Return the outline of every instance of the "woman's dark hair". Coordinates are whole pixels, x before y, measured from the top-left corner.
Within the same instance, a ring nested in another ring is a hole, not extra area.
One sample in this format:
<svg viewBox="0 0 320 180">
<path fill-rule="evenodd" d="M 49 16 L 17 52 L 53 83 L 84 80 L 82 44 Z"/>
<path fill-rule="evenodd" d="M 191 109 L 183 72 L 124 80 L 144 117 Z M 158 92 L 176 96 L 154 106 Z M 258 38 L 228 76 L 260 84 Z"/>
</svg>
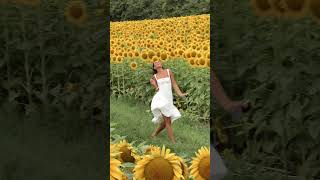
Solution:
<svg viewBox="0 0 320 180">
<path fill-rule="evenodd" d="M 152 64 L 153 75 L 157 73 L 157 70 L 154 69 L 154 61 Z"/>
<path fill-rule="evenodd" d="M 154 69 L 154 61 L 152 64 L 153 75 L 157 73 L 157 70 Z M 165 69 L 163 66 L 161 67 L 164 69 Z"/>
</svg>

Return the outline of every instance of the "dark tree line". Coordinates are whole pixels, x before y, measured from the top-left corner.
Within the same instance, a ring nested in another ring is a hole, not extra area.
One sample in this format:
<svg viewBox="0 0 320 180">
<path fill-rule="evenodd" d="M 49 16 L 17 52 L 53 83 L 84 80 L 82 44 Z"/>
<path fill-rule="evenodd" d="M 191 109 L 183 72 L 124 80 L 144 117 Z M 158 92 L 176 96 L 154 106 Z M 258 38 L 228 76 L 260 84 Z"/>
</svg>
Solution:
<svg viewBox="0 0 320 180">
<path fill-rule="evenodd" d="M 209 13 L 210 9 L 210 1 L 208 0 L 148 0 L 128 0 L 120 1 L 112 0 L 110 3 L 110 15 L 111 21 L 139 20 L 144 19 L 148 19 L 161 18 L 181 16 L 193 15 Z"/>
</svg>

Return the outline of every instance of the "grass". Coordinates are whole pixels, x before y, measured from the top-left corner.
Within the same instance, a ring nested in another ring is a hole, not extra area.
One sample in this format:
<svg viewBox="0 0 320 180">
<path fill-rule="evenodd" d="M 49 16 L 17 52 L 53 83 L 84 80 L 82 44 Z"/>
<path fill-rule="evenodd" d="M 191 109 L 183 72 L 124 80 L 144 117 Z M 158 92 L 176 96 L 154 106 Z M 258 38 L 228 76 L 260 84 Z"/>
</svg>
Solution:
<svg viewBox="0 0 320 180">
<path fill-rule="evenodd" d="M 160 146 L 164 145 L 169 148 L 175 153 L 179 155 L 185 155 L 188 157 L 193 157 L 195 152 L 202 146 L 209 146 L 210 140 L 210 129 L 209 125 L 198 122 L 191 121 L 187 116 L 182 113 L 182 117 L 178 119 L 172 124 L 174 133 L 177 143 L 175 144 L 170 143 L 166 130 L 162 131 L 154 140 L 149 138 L 151 134 L 158 125 L 153 124 L 151 121 L 152 117 L 152 113 L 147 111 L 150 110 L 150 106 L 144 104 L 127 98 L 121 97 L 122 98 L 111 97 L 110 102 L 110 123 L 116 123 L 116 127 L 115 133 L 121 136 L 126 136 L 126 140 L 130 142 L 134 141 L 138 144 L 142 142 L 146 142 L 146 144 L 151 144 Z"/>
</svg>

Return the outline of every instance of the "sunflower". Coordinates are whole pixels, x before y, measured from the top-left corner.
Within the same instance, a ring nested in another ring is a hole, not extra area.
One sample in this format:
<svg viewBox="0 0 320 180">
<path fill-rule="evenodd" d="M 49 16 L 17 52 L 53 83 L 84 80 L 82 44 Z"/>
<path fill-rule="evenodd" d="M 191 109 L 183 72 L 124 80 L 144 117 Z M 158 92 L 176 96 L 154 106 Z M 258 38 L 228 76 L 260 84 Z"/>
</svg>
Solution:
<svg viewBox="0 0 320 180">
<path fill-rule="evenodd" d="M 119 157 L 120 161 L 123 162 L 129 162 L 134 163 L 136 160 L 136 158 L 135 158 L 137 154 L 133 148 L 131 144 L 130 144 L 125 140 L 120 141 L 117 145 L 118 149 L 119 147 L 119 152 L 121 152 L 120 156 Z"/>
<path fill-rule="evenodd" d="M 204 58 L 199 58 L 199 62 L 198 60 L 200 66 L 205 67 L 207 62 Z"/>
<path fill-rule="evenodd" d="M 148 59 L 148 53 L 144 51 L 141 53 L 141 58 L 145 60 Z"/>
<path fill-rule="evenodd" d="M 168 56 L 167 54 L 163 52 L 162 54 L 161 52 L 160 59 L 162 60 L 166 60 Z"/>
<path fill-rule="evenodd" d="M 114 158 L 110 158 L 110 180 L 122 180 L 124 175 L 121 171 L 119 167 L 120 167 L 121 163 L 120 161 Z"/>
<path fill-rule="evenodd" d="M 153 62 L 159 61 L 159 58 L 157 56 L 153 56 L 152 61 Z"/>
<path fill-rule="evenodd" d="M 305 16 L 307 11 L 306 11 L 307 9 L 309 0 L 284 0 L 285 7 L 287 16 L 292 17 L 299 18 Z"/>
<path fill-rule="evenodd" d="M 188 61 L 191 66 L 195 66 L 196 64 L 195 59 L 191 58 L 188 60 Z"/>
<path fill-rule="evenodd" d="M 136 70 L 137 68 L 137 63 L 133 61 L 133 62 L 130 63 L 130 67 L 132 70 Z"/>
<path fill-rule="evenodd" d="M 196 157 L 193 158 L 190 168 L 190 173 L 195 179 L 200 180 L 209 180 L 210 178 L 210 154 L 209 149 L 205 147 L 201 147 L 196 154 Z"/>
<path fill-rule="evenodd" d="M 180 163 L 182 170 L 182 174 L 185 179 L 188 179 L 189 175 L 189 172 L 188 167 L 185 161 L 185 160 L 180 157 L 178 157 L 178 159 Z"/>
<path fill-rule="evenodd" d="M 309 10 L 313 18 L 320 23 L 320 1 L 318 0 L 310 0 L 309 5 Z"/>
<path fill-rule="evenodd" d="M 124 175 L 121 171 L 119 167 L 120 167 L 121 163 L 121 161 L 119 161 L 119 160 L 115 158 L 119 153 L 116 145 L 112 144 L 110 144 L 110 180 L 122 180 Z"/>
<path fill-rule="evenodd" d="M 163 146 L 161 150 L 159 149 L 152 152 L 151 151 L 151 155 L 145 155 L 142 160 L 139 161 L 133 170 L 135 179 L 156 180 L 177 180 L 184 179 L 180 162 L 176 155 L 174 153 L 170 153 L 170 149 L 167 149 Z"/>
<path fill-rule="evenodd" d="M 285 7 L 286 6 L 284 0 L 269 0 L 270 3 L 272 8 L 272 15 L 278 17 L 284 17 L 286 15 L 287 11 Z"/>
<path fill-rule="evenodd" d="M 254 8 L 256 13 L 261 16 L 270 15 L 272 11 L 272 8 L 270 2 L 269 4 L 269 0 L 251 0 L 252 7 Z"/>
<path fill-rule="evenodd" d="M 151 154 L 152 152 L 161 150 L 160 147 L 152 145 L 149 145 L 145 150 L 145 154 Z"/>
<path fill-rule="evenodd" d="M 79 0 L 71 0 L 73 1 L 69 1 L 65 10 L 65 15 L 68 21 L 77 25 L 81 25 L 85 23 L 87 19 L 87 15 L 86 6 L 84 2 Z"/>
</svg>

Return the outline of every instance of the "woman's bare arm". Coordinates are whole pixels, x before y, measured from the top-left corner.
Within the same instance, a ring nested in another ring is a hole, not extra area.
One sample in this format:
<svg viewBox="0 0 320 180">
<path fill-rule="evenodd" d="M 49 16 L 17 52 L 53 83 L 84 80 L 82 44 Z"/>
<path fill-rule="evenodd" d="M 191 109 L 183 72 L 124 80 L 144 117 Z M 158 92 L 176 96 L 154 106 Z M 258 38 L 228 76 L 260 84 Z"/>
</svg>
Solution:
<svg viewBox="0 0 320 180">
<path fill-rule="evenodd" d="M 175 77 L 174 79 L 174 75 L 170 69 L 169 70 L 170 77 L 172 84 L 172 85 L 176 93 L 181 97 L 187 95 L 187 93 L 182 93 L 177 83 L 176 82 Z"/>
<path fill-rule="evenodd" d="M 212 72 L 211 84 L 213 87 L 213 93 L 212 95 L 216 98 L 218 103 L 223 107 L 227 110 L 232 101 L 231 100 L 226 94 L 223 87 L 222 86 L 220 82 L 217 78 L 214 72 Z"/>
<path fill-rule="evenodd" d="M 158 90 L 159 89 L 156 81 L 153 76 L 150 80 L 151 85 L 156 89 L 157 92 Z"/>
</svg>

